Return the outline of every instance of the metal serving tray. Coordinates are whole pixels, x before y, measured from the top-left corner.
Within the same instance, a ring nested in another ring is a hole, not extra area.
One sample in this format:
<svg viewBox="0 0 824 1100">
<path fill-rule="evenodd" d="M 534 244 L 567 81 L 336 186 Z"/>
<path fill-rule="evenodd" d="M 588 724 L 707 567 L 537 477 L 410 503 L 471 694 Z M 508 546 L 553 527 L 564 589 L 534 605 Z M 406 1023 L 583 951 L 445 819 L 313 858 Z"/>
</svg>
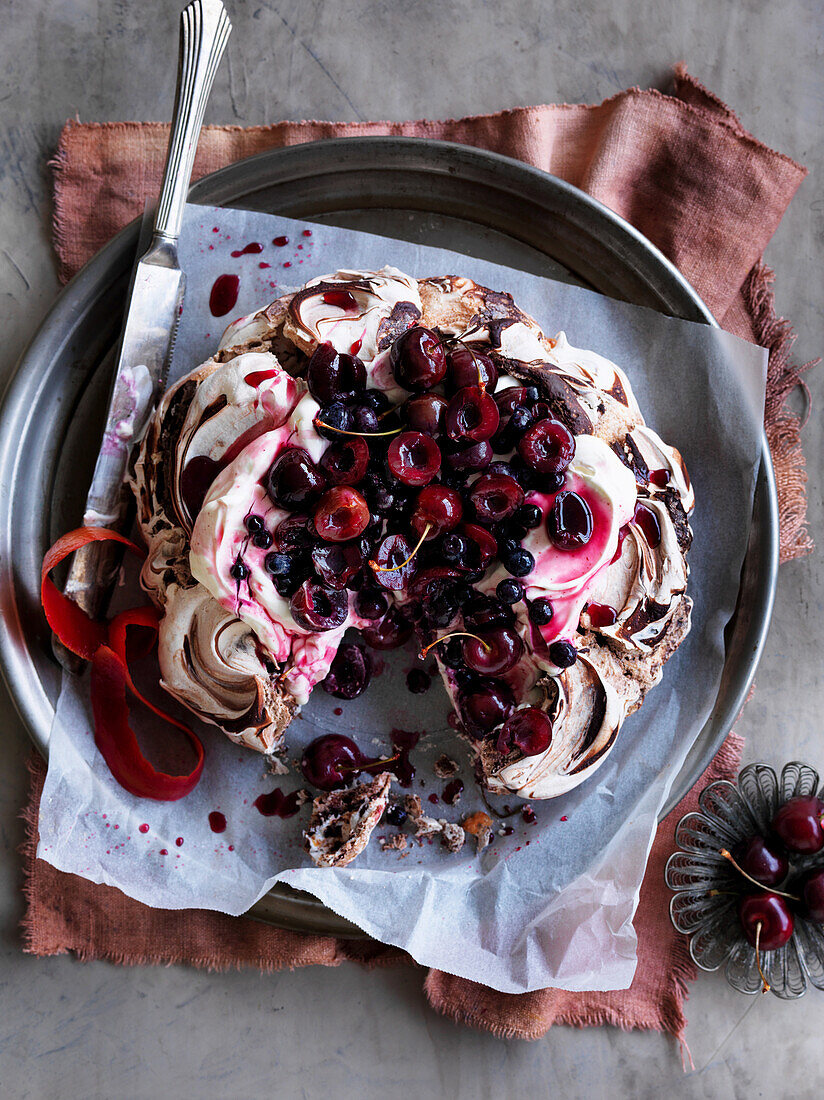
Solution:
<svg viewBox="0 0 824 1100">
<path fill-rule="evenodd" d="M 452 144 L 401 138 L 363 138 L 322 141 L 263 153 L 205 177 L 190 190 L 191 201 L 261 210 L 435 245 L 586 286 L 606 294 L 696 322 L 717 324 L 698 294 L 660 252 L 626 222 L 577 188 L 520 162 L 480 150 Z M 134 221 L 102 249 L 63 291 L 19 362 L 4 398 L 0 426 L 0 664 L 13 699 L 38 748 L 45 754 L 61 672 L 52 655 L 49 632 L 39 606 L 39 570 L 44 551 L 58 535 L 78 524 L 103 422 L 114 346 L 121 324 L 125 293 L 138 239 L 139 223 Z M 713 710 L 677 777 L 663 817 L 695 782 L 728 733 L 745 700 L 761 654 L 772 611 L 778 563 L 778 509 L 771 457 L 764 437 L 749 546 L 743 568 L 737 611 L 727 630 L 725 670 Z M 290 929 L 351 936 L 365 935 L 311 897 L 279 885 L 249 914 Z"/>
</svg>

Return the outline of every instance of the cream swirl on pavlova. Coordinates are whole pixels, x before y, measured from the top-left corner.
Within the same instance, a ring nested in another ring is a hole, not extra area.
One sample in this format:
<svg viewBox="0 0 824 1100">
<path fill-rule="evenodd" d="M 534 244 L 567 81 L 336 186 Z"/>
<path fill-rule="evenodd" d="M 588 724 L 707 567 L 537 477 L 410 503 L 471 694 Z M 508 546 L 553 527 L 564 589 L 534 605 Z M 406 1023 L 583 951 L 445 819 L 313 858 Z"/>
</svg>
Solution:
<svg viewBox="0 0 824 1100">
<path fill-rule="evenodd" d="M 170 390 L 150 425 L 132 472 L 141 523 L 150 547 L 143 583 L 167 612 L 160 634 L 163 683 L 173 695 L 240 742 L 270 753 L 280 747 L 290 718 L 327 675 L 348 627 L 360 628 L 366 641 L 387 648 L 415 630 L 422 646 L 433 653 L 488 788 L 532 798 L 551 798 L 585 780 L 606 758 L 627 715 L 639 705 L 690 626 L 686 560 L 694 495 L 681 456 L 646 426 L 625 373 L 597 353 L 573 347 L 562 332 L 549 339 L 506 293 L 492 291 L 460 276 L 417 280 L 389 267 L 379 272 L 340 271 L 318 279 L 228 327 L 216 356 Z"/>
</svg>

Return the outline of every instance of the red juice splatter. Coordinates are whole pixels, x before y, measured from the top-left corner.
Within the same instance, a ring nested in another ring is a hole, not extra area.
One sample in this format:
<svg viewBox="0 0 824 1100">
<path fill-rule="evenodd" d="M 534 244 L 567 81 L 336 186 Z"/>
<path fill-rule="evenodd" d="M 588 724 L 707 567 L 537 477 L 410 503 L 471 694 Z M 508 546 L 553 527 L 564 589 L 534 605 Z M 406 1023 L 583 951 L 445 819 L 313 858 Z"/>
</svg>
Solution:
<svg viewBox="0 0 824 1100">
<path fill-rule="evenodd" d="M 533 808 L 529 805 L 523 807 L 521 814 L 523 822 L 531 825 L 536 823 L 536 816 Z"/>
<path fill-rule="evenodd" d="M 271 264 L 266 262 L 260 262 L 257 266 L 261 269 L 267 269 L 271 267 Z"/>
<path fill-rule="evenodd" d="M 235 259 L 247 254 L 260 254 L 263 250 L 263 245 L 258 242 L 251 242 L 242 249 L 232 251 L 231 256 Z"/>
<path fill-rule="evenodd" d="M 228 851 L 234 851 L 234 845 L 230 845 L 232 844 L 228 845 Z"/>
<path fill-rule="evenodd" d="M 444 802 L 450 805 L 454 805 L 459 799 L 464 789 L 464 785 L 461 779 L 456 778 L 447 784 L 442 793 L 442 797 Z"/>
<path fill-rule="evenodd" d="M 211 811 L 208 816 L 209 823 L 211 830 L 215 833 L 222 833 L 226 828 L 227 824 L 225 815 L 218 811 Z"/>
<path fill-rule="evenodd" d="M 504 836 L 509 836 L 513 834 L 514 830 L 512 826 L 507 826 L 502 827 L 502 832 Z"/>
<path fill-rule="evenodd" d="M 159 854 L 162 856 L 166 856 L 169 854 L 167 849 L 163 848 L 162 850 L 161 848 Z"/>
<path fill-rule="evenodd" d="M 182 837 L 178 837 L 175 842 L 176 846 L 180 847 L 181 846 L 182 846 L 184 842 L 184 838 Z"/>
<path fill-rule="evenodd" d="M 218 229 L 220 228 L 215 226 L 212 230 L 213 233 L 217 233 L 221 230 Z"/>
<path fill-rule="evenodd" d="M 279 236 L 273 239 L 272 244 L 278 247 L 282 247 L 286 246 L 289 242 L 288 236 Z"/>
<path fill-rule="evenodd" d="M 323 294 L 322 299 L 325 304 L 329 304 L 346 311 L 356 311 L 358 308 L 357 298 L 349 291 L 343 290 L 332 290 Z"/>
<path fill-rule="evenodd" d="M 439 801 L 439 796 L 433 792 L 428 797 L 428 801 L 433 804 L 437 804 Z"/>
<path fill-rule="evenodd" d="M 139 831 L 144 834 L 148 832 L 150 828 L 148 824 L 144 823 L 140 825 L 139 826 Z"/>
<path fill-rule="evenodd" d="M 670 483 L 670 474 L 668 470 L 664 469 L 658 469 L 650 472 L 649 478 L 650 482 L 660 488 L 664 488 Z"/>
<path fill-rule="evenodd" d="M 565 822 L 569 819 L 568 818 L 567 815 L 563 815 L 560 819 L 560 821 Z"/>
<path fill-rule="evenodd" d="M 303 249 L 303 245 L 302 244 L 298 244 L 297 247 L 298 250 L 302 250 Z"/>
<path fill-rule="evenodd" d="M 256 388 L 263 382 L 276 376 L 280 370 L 269 369 L 269 370 L 258 371 L 252 372 L 244 376 L 245 383 L 251 387 Z"/>
<path fill-rule="evenodd" d="M 292 265 L 290 261 L 287 261 L 283 263 L 283 267 L 286 268 L 290 268 Z"/>
<path fill-rule="evenodd" d="M 297 813 L 300 807 L 299 802 L 299 792 L 295 792 L 285 795 L 281 789 L 277 787 L 267 794 L 261 794 L 254 800 L 253 804 L 260 814 L 266 817 L 277 816 L 281 818 L 288 818 Z"/>
<path fill-rule="evenodd" d="M 216 317 L 224 316 L 231 311 L 236 304 L 239 290 L 239 276 L 231 274 L 223 274 L 216 279 L 210 294 L 209 305 L 212 315 Z"/>
<path fill-rule="evenodd" d="M 656 548 L 660 545 L 661 539 L 661 531 L 659 522 L 654 512 L 640 502 L 636 505 L 633 520 L 641 529 L 647 541 L 652 549 Z"/>
<path fill-rule="evenodd" d="M 341 716 L 343 712 L 342 708 L 340 707 L 335 707 L 333 713 L 337 716 Z"/>
<path fill-rule="evenodd" d="M 591 624 L 595 628 L 602 628 L 616 624 L 617 619 L 617 613 L 615 609 L 608 605 L 591 602 L 587 606 L 587 611 Z"/>
<path fill-rule="evenodd" d="M 311 237 L 312 235 L 312 231 L 308 229 L 306 229 L 302 231 L 302 236 L 307 237 Z"/>
</svg>

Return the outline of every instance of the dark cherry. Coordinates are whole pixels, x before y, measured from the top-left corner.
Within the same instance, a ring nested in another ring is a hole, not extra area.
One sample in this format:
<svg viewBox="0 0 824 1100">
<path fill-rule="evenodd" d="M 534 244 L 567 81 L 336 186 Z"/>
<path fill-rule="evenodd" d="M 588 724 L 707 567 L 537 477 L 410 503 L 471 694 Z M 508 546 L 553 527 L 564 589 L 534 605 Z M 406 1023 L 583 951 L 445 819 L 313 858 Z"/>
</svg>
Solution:
<svg viewBox="0 0 824 1100">
<path fill-rule="evenodd" d="M 394 438 L 388 448 L 387 461 L 392 474 L 406 485 L 419 486 L 428 484 L 439 471 L 441 463 L 441 451 L 431 436 L 415 431 L 407 431 Z"/>
<path fill-rule="evenodd" d="M 319 465 L 330 485 L 356 485 L 365 477 L 369 461 L 369 449 L 363 437 L 353 436 L 334 443 L 322 454 Z"/>
<path fill-rule="evenodd" d="M 313 567 L 324 584 L 333 589 L 344 589 L 362 568 L 365 557 L 357 541 L 346 543 L 324 543 L 313 548 L 311 555 Z"/>
<path fill-rule="evenodd" d="M 824 848 L 824 802 L 814 796 L 799 796 L 791 799 L 778 809 L 772 821 L 772 828 L 789 851 L 801 854 L 813 854 Z"/>
<path fill-rule="evenodd" d="M 412 620 L 400 608 L 392 607 L 383 618 L 370 626 L 361 628 L 362 638 L 373 648 L 379 650 L 387 650 L 397 648 L 405 643 L 411 635 L 413 630 Z"/>
<path fill-rule="evenodd" d="M 505 578 L 499 582 L 496 588 L 496 596 L 504 604 L 511 605 L 521 601 L 524 595 L 524 590 L 522 584 L 517 580 L 513 578 Z"/>
<path fill-rule="evenodd" d="M 779 847 L 762 836 L 755 835 L 737 847 L 733 853 L 738 864 L 744 872 L 766 886 L 778 886 L 786 878 L 789 871 L 789 862 Z"/>
<path fill-rule="evenodd" d="M 490 394 L 494 392 L 498 379 L 498 371 L 494 361 L 487 355 L 462 346 L 450 351 L 447 357 L 448 374 L 447 381 L 451 390 L 483 385 Z"/>
<path fill-rule="evenodd" d="M 571 491 L 564 491 L 557 494 L 546 520 L 547 531 L 552 542 L 557 548 L 567 551 L 579 549 L 588 543 L 593 533 L 593 516 L 588 504 L 579 494 Z"/>
<path fill-rule="evenodd" d="M 445 355 L 437 334 L 421 326 L 414 326 L 401 334 L 393 343 L 390 350 L 390 362 L 396 382 L 405 389 L 419 392 L 429 390 L 440 382 L 445 376 L 447 367 Z"/>
<path fill-rule="evenodd" d="M 379 416 L 388 411 L 393 407 L 391 402 L 387 396 L 383 391 L 372 389 L 368 389 L 358 397 L 358 404 L 372 408 Z"/>
<path fill-rule="evenodd" d="M 754 948 L 757 942 L 761 951 L 773 951 L 785 945 L 791 937 L 794 929 L 794 918 L 786 900 L 777 894 L 768 892 L 742 896 L 738 909 L 739 919 L 746 938 Z"/>
<path fill-rule="evenodd" d="M 322 437 L 332 440 L 339 440 L 341 432 L 351 431 L 353 427 L 353 413 L 343 402 L 333 402 L 333 403 L 320 408 L 314 422 L 315 429 Z"/>
<path fill-rule="evenodd" d="M 288 448 L 278 455 L 268 471 L 266 480 L 267 490 L 273 501 L 280 506 L 290 510 L 299 509 L 318 496 L 325 486 L 325 477 L 316 466 L 306 451 L 301 448 Z"/>
<path fill-rule="evenodd" d="M 487 680 L 484 684 L 462 694 L 459 702 L 462 719 L 469 732 L 483 734 L 491 731 L 507 719 L 514 709 L 515 703 L 512 691 L 504 681 Z"/>
<path fill-rule="evenodd" d="M 448 403 L 445 397 L 434 393 L 415 394 L 407 400 L 401 410 L 402 419 L 409 428 L 415 431 L 434 436 L 443 431 L 446 410 Z"/>
<path fill-rule="evenodd" d="M 345 592 L 328 588 L 310 579 L 306 579 L 292 596 L 290 602 L 290 609 L 295 622 L 304 629 L 314 632 L 322 632 L 340 627 L 345 623 L 348 613 L 348 599 Z"/>
<path fill-rule="evenodd" d="M 464 446 L 453 443 L 449 445 L 445 442 L 443 446 L 443 454 L 444 460 L 449 469 L 459 474 L 467 474 L 484 469 L 492 461 L 493 451 L 489 441 L 481 441 L 468 446 Z"/>
<path fill-rule="evenodd" d="M 386 613 L 389 607 L 388 597 L 380 590 L 370 587 L 364 587 L 357 594 L 355 598 L 355 610 L 359 617 L 369 620 L 377 620 L 382 618 Z"/>
<path fill-rule="evenodd" d="M 322 686 L 327 693 L 337 698 L 348 700 L 354 699 L 365 690 L 371 680 L 371 661 L 364 647 L 353 642 L 343 642 L 339 648 L 333 660 L 328 674 L 322 682 Z"/>
<path fill-rule="evenodd" d="M 454 441 L 476 442 L 487 441 L 494 435 L 499 423 L 499 412 L 493 397 L 476 386 L 467 386 L 458 390 L 450 400 L 446 413 L 445 423 L 447 435 Z"/>
<path fill-rule="evenodd" d="M 489 565 L 498 552 L 498 544 L 493 535 L 483 527 L 472 523 L 462 523 L 458 529 L 458 533 L 464 538 L 469 540 L 471 544 L 469 559 L 462 563 L 464 567 L 474 569 L 478 568 L 483 569 Z"/>
<path fill-rule="evenodd" d="M 577 659 L 577 649 L 571 642 L 562 640 L 551 643 L 548 649 L 550 660 L 558 667 L 564 669 L 573 666 Z"/>
<path fill-rule="evenodd" d="M 365 499 L 357 490 L 346 484 L 329 489 L 325 492 L 318 503 L 314 515 L 314 523 L 319 536 L 327 542 L 343 542 L 355 538 L 364 532 L 370 521 L 370 512 Z"/>
<path fill-rule="evenodd" d="M 516 386 L 506 388 L 495 395 L 495 399 L 499 409 L 501 421 L 505 422 L 511 415 L 516 406 L 523 406 L 530 407 L 537 401 L 539 396 L 537 388 L 533 386 Z"/>
<path fill-rule="evenodd" d="M 286 553 L 311 547 L 317 540 L 317 535 L 312 517 L 305 514 L 295 514 L 286 517 L 279 523 L 274 532 L 275 545 L 279 551 Z"/>
<path fill-rule="evenodd" d="M 328 342 L 319 345 L 309 360 L 306 377 L 310 392 L 315 399 L 323 407 L 333 402 L 356 396 L 364 390 L 366 383 L 366 371 L 363 362 L 354 355 L 339 352 Z"/>
<path fill-rule="evenodd" d="M 517 748 L 525 757 L 538 755 L 548 748 L 552 739 L 552 721 L 547 713 L 536 707 L 530 706 L 516 710 L 505 722 L 498 737 L 497 746 L 499 752 L 508 753 Z"/>
<path fill-rule="evenodd" d="M 798 888 L 801 896 L 802 914 L 807 919 L 815 923 L 824 924 L 824 868 L 818 867 L 807 872 L 800 881 Z"/>
<path fill-rule="evenodd" d="M 415 556 L 410 559 L 412 548 L 401 533 L 387 535 L 378 545 L 374 555 L 374 563 L 381 568 L 381 572 L 373 569 L 373 576 L 376 583 L 384 588 L 397 591 L 405 589 L 417 570 L 418 564 Z"/>
<path fill-rule="evenodd" d="M 641 530 L 650 548 L 655 549 L 660 545 L 662 535 L 659 521 L 653 510 L 639 501 L 634 509 L 633 521 Z"/>
<path fill-rule="evenodd" d="M 365 759 L 357 745 L 350 739 L 341 735 L 329 734 L 318 737 L 308 744 L 304 750 L 300 764 L 301 772 L 310 784 L 322 790 L 330 791 L 344 786 L 360 771 Z"/>
<path fill-rule="evenodd" d="M 455 637 L 450 639 L 439 647 L 438 651 L 440 659 L 445 666 L 454 671 L 464 668 L 463 656 L 463 652 L 460 638 Z"/>
<path fill-rule="evenodd" d="M 506 474 L 494 473 L 486 473 L 477 479 L 470 488 L 469 497 L 474 506 L 478 520 L 484 523 L 496 523 L 513 516 L 524 500 L 524 491 L 515 479 Z"/>
<path fill-rule="evenodd" d="M 464 637 L 462 641 L 463 659 L 469 668 L 485 675 L 497 676 L 512 669 L 523 654 L 523 642 L 515 630 L 510 628 L 499 628 L 474 637 Z"/>
<path fill-rule="evenodd" d="M 432 539 L 455 528 L 462 518 L 463 506 L 460 495 L 454 490 L 441 485 L 429 485 L 420 490 L 410 522 L 412 527 L 419 536 L 423 536 L 428 526 L 427 539 Z"/>
<path fill-rule="evenodd" d="M 553 618 L 553 606 L 550 599 L 546 597 L 540 597 L 529 602 L 528 607 L 528 616 L 531 622 L 537 626 L 543 626 L 548 624 Z"/>
</svg>

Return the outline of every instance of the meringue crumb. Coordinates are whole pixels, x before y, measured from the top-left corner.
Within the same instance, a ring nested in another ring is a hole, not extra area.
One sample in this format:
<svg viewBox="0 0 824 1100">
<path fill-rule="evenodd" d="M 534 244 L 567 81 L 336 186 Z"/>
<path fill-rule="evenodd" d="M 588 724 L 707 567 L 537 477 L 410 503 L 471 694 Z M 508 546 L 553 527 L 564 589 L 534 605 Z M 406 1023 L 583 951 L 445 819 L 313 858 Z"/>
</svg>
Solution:
<svg viewBox="0 0 824 1100">
<path fill-rule="evenodd" d="M 458 772 L 458 764 L 444 753 L 435 762 L 433 766 L 435 776 L 443 779 L 453 777 Z"/>
</svg>

